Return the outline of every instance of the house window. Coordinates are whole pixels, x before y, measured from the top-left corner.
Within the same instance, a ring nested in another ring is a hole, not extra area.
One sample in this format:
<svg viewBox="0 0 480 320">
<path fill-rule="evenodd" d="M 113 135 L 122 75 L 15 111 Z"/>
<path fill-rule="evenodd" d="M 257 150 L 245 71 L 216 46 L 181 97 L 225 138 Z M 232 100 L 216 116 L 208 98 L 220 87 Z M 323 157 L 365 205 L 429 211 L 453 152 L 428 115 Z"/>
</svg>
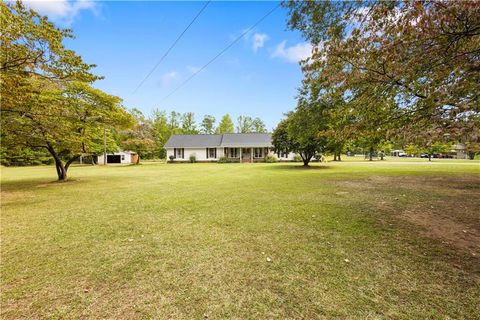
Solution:
<svg viewBox="0 0 480 320">
<path fill-rule="evenodd" d="M 210 158 L 216 159 L 215 158 L 217 157 L 216 148 L 207 148 L 207 159 Z"/>
<path fill-rule="evenodd" d="M 263 148 L 255 148 L 254 151 L 254 157 L 257 158 L 263 158 Z"/>
<path fill-rule="evenodd" d="M 175 151 L 175 158 L 178 158 L 183 159 L 184 157 L 184 148 L 176 148 Z"/>
<path fill-rule="evenodd" d="M 230 158 L 237 158 L 238 156 L 238 148 L 232 148 L 228 149 L 230 150 Z"/>
<path fill-rule="evenodd" d="M 216 148 L 210 148 L 209 150 L 209 154 L 210 158 L 214 158 L 218 157 L 216 155 Z"/>
<path fill-rule="evenodd" d="M 286 158 L 288 157 L 288 153 L 285 151 L 278 151 L 277 154 L 278 157 L 281 158 Z"/>
<path fill-rule="evenodd" d="M 121 155 L 121 159 L 122 161 L 125 160 L 125 155 Z"/>
</svg>

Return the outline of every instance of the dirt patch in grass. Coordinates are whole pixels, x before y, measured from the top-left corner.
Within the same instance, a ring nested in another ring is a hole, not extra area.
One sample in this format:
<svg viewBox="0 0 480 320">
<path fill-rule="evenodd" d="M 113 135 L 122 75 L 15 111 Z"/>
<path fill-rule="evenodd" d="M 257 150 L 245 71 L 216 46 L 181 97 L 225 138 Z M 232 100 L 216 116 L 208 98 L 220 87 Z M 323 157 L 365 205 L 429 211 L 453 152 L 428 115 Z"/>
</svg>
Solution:
<svg viewBox="0 0 480 320">
<path fill-rule="evenodd" d="M 371 211 L 390 216 L 401 221 L 405 221 L 418 227 L 416 230 L 422 235 L 435 239 L 447 246 L 451 246 L 470 253 L 475 256 L 480 255 L 480 214 L 478 208 L 480 208 L 480 176 L 456 176 L 372 176 L 365 179 L 342 181 L 337 185 L 342 189 L 350 189 L 351 193 L 366 191 L 362 194 L 375 198 L 371 203 L 376 207 Z"/>
<path fill-rule="evenodd" d="M 400 216 L 403 219 L 407 221 L 423 228 L 422 234 L 440 240 L 447 245 L 451 245 L 462 250 L 475 252 L 480 250 L 480 241 L 479 230 L 466 224 L 455 222 L 454 220 L 442 217 L 431 212 L 419 209 L 421 210 L 409 210 Z"/>
</svg>

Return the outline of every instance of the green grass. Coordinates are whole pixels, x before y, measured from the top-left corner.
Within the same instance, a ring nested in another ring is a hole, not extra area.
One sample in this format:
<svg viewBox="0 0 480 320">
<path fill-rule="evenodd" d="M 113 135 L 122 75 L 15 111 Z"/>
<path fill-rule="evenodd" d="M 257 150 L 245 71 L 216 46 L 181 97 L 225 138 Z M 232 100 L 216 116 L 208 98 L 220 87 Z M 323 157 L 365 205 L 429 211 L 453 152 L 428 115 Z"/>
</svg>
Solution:
<svg viewBox="0 0 480 320">
<path fill-rule="evenodd" d="M 72 167 L 69 172 L 71 180 L 64 183 L 54 182 L 54 167 L 2 168 L 1 239 L 1 318 L 6 319 L 29 318 L 235 318 L 239 319 L 290 318 L 394 318 L 402 319 L 477 318 L 480 307 L 480 165 L 478 161 L 428 161 L 420 158 L 418 162 L 394 160 L 369 162 L 356 161 L 315 165 L 306 170 L 298 164 L 174 164 L 150 163 L 137 166 Z"/>
</svg>

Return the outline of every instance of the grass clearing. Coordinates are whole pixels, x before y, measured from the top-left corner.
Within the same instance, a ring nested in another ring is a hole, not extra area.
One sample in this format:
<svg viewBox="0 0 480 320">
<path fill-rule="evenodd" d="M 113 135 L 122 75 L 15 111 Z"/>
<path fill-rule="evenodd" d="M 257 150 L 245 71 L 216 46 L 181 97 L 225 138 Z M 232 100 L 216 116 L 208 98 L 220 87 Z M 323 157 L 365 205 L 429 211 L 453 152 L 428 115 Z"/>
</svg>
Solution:
<svg viewBox="0 0 480 320">
<path fill-rule="evenodd" d="M 384 161 L 346 161 L 341 163 L 314 164 L 311 169 L 304 169 L 298 164 L 145 164 L 137 166 L 73 167 L 69 173 L 73 180 L 63 183 L 52 182 L 56 174 L 53 167 L 2 168 L 1 261 L 1 316 L 8 319 L 25 318 L 304 318 L 477 318 L 480 305 L 480 163 L 476 161 Z"/>
</svg>

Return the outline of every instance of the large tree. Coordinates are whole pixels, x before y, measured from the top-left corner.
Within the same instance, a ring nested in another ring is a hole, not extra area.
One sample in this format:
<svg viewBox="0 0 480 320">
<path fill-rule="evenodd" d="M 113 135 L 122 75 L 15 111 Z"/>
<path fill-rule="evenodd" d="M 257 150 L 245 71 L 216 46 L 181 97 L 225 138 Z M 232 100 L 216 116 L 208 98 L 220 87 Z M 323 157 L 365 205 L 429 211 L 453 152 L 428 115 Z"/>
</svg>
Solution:
<svg viewBox="0 0 480 320">
<path fill-rule="evenodd" d="M 45 17 L 41 16 L 33 10 L 26 9 L 20 1 L 14 2 L 8 2 L 0 1 L 1 12 L 0 19 L 1 30 L 0 37 L 1 43 L 0 68 L 2 75 L 2 83 L 3 91 L 6 92 L 11 83 L 6 81 L 7 77 L 34 75 L 48 79 L 85 81 L 90 82 L 101 78 L 90 72 L 95 65 L 85 63 L 75 52 L 64 47 L 62 39 L 74 37 L 70 29 L 59 29 Z"/>
<path fill-rule="evenodd" d="M 233 133 L 234 131 L 234 126 L 233 122 L 231 118 L 228 114 L 225 114 L 222 118 L 216 130 L 217 135 L 218 134 L 227 133 Z"/>
<path fill-rule="evenodd" d="M 368 115 L 377 115 L 379 101 L 388 103 L 388 112 L 381 111 L 382 119 L 378 124 L 393 135 L 400 134 L 406 124 L 414 124 L 418 127 L 428 128 L 433 122 L 441 128 L 441 134 L 463 135 L 459 120 L 475 116 L 480 112 L 479 92 L 480 88 L 480 1 L 406 1 L 402 2 L 362 1 L 341 2 L 331 1 L 288 1 L 283 4 L 290 10 L 289 27 L 300 30 L 314 46 L 312 57 L 302 63 L 306 82 L 315 83 L 330 90 L 321 93 L 346 99 L 354 113 L 362 114 L 361 121 L 370 122 Z"/>
<path fill-rule="evenodd" d="M 2 145 L 8 148 L 29 148 L 46 150 L 53 157 L 59 180 L 66 180 L 68 167 L 82 154 L 90 154 L 97 150 L 103 135 L 103 128 L 121 127 L 131 125 L 132 119 L 121 105 L 121 100 L 92 87 L 91 83 L 99 78 L 91 73 L 92 65 L 87 64 L 74 52 L 65 48 L 62 43 L 62 39 L 72 37 L 70 30 L 58 29 L 44 17 L 39 16 L 36 12 L 24 8 L 20 2 L 0 2 L 1 12 L 0 18 L 2 30 L 0 36 L 2 53 L 0 57 L 2 97 L 1 120 L 1 129 Z"/>
<path fill-rule="evenodd" d="M 59 87 L 58 84 L 41 78 L 32 77 L 31 79 L 27 79 L 25 84 L 30 92 L 28 95 L 23 94 L 21 103 L 16 102 L 8 93 L 2 98 L 2 144 L 13 147 L 17 146 L 46 150 L 53 157 L 59 181 L 65 180 L 67 176 L 67 171 L 72 162 L 84 154 L 95 154 L 103 143 L 104 128 L 116 128 L 130 126 L 134 121 L 121 105 L 121 100 L 117 97 L 106 94 L 84 82 L 71 82 L 64 86 Z"/>
<path fill-rule="evenodd" d="M 308 166 L 309 163 L 316 154 L 326 151 L 328 143 L 327 127 L 328 119 L 324 114 L 326 109 L 324 103 L 315 100 L 315 96 L 311 95 L 308 87 L 303 86 L 299 92 L 297 109 L 293 112 L 288 113 L 286 119 L 282 120 L 272 134 L 272 141 L 275 151 L 280 152 L 293 152 L 297 153 L 301 156 L 304 166 Z"/>
<path fill-rule="evenodd" d="M 120 146 L 125 150 L 135 151 L 140 156 L 137 159 L 137 165 L 142 157 L 147 159 L 153 158 L 155 154 L 155 145 L 153 128 L 152 121 L 146 117 L 139 109 L 134 108 L 130 112 L 135 120 L 135 126 L 131 129 L 122 131 L 120 135 Z"/>
<path fill-rule="evenodd" d="M 266 127 L 264 123 L 260 118 L 257 117 L 253 119 L 252 124 L 252 128 L 251 132 L 259 133 L 263 133 L 267 132 Z"/>
<path fill-rule="evenodd" d="M 236 132 L 239 133 L 247 133 L 252 132 L 252 128 L 253 120 L 250 116 L 245 116 L 241 115 L 237 117 L 237 121 Z"/>
<path fill-rule="evenodd" d="M 201 126 L 201 132 L 205 134 L 213 134 L 215 131 L 214 124 L 215 126 L 215 117 L 211 115 L 205 115 L 202 121 Z"/>
<path fill-rule="evenodd" d="M 165 143 L 167 142 L 170 137 L 172 133 L 172 129 L 171 129 L 169 124 L 169 120 L 165 111 L 154 110 L 152 120 L 152 132 L 155 145 L 155 152 L 157 156 L 161 159 L 166 158 L 166 151 L 164 147 Z"/>
<path fill-rule="evenodd" d="M 190 112 L 187 112 L 182 115 L 182 124 L 181 128 L 183 134 L 198 134 L 198 130 L 196 129 L 196 125 L 194 117 L 194 113 Z"/>
</svg>

